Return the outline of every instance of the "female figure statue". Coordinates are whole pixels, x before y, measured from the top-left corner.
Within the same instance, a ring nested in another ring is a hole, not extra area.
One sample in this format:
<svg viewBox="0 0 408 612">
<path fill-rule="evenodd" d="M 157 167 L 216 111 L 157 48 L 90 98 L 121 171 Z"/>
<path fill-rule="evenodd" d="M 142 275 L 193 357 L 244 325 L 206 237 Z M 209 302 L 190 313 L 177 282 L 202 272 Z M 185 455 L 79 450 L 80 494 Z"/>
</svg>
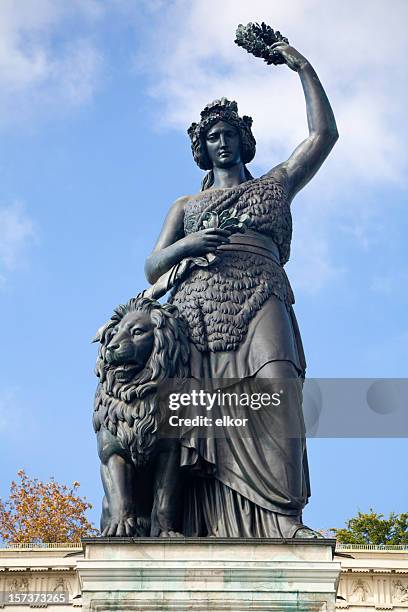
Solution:
<svg viewBox="0 0 408 612">
<path fill-rule="evenodd" d="M 191 268 L 176 285 L 171 298 L 187 322 L 191 349 L 191 377 L 200 380 L 240 380 L 241 388 L 252 381 L 260 381 L 270 389 L 282 391 L 283 399 L 280 407 L 260 411 L 249 423 L 249 435 L 211 438 L 199 437 L 195 428 L 183 432 L 181 463 L 197 475 L 190 490 L 184 535 L 266 537 L 316 537 L 315 533 L 302 524 L 302 511 L 310 495 L 304 427 L 301 404 L 301 387 L 306 367 L 301 340 L 292 306 L 294 301 L 292 291 L 283 268 L 289 258 L 292 229 L 290 203 L 298 191 L 312 178 L 328 155 L 338 137 L 335 121 L 328 99 L 313 68 L 306 58 L 286 42 L 277 42 L 272 48 L 282 62 L 298 73 L 305 94 L 309 135 L 295 150 L 290 157 L 259 178 L 253 178 L 245 166 L 255 156 L 255 140 L 251 130 L 252 118 L 239 116 L 236 103 L 223 98 L 207 105 L 201 113 L 201 121 L 188 129 L 194 158 L 201 169 L 208 170 L 200 193 L 179 198 L 171 207 L 156 245 L 146 264 L 146 276 L 152 284 L 187 258 L 207 257 L 208 265 Z M 220 221 L 229 216 L 245 220 L 246 232 L 233 232 L 233 224 L 226 227 Z"/>
</svg>

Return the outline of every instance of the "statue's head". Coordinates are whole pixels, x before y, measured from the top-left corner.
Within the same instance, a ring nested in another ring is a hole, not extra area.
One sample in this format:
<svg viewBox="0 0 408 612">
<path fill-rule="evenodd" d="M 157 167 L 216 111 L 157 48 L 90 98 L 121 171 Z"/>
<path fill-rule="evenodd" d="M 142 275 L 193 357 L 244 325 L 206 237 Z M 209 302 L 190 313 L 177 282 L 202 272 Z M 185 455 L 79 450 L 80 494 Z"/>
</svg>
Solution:
<svg viewBox="0 0 408 612">
<path fill-rule="evenodd" d="M 199 167 L 204 170 L 212 170 L 215 160 L 211 147 L 211 142 L 217 138 L 217 133 L 223 132 L 230 138 L 231 160 L 225 156 L 225 164 L 240 161 L 244 164 L 249 163 L 254 158 L 256 149 L 256 142 L 251 130 L 252 118 L 247 116 L 239 117 L 238 112 L 237 102 L 222 98 L 207 105 L 201 112 L 201 119 L 199 123 L 192 123 L 188 131 L 191 141 L 192 150 L 194 159 Z M 239 156 L 238 158 L 234 141 L 239 143 Z M 222 155 L 218 161 L 222 166 Z"/>
</svg>

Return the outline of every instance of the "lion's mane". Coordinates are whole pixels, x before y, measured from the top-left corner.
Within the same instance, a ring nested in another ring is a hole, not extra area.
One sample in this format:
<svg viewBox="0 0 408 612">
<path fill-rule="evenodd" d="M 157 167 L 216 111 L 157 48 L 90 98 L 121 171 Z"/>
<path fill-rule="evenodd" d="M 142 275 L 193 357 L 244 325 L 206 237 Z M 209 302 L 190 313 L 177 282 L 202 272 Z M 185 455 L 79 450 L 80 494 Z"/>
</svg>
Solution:
<svg viewBox="0 0 408 612">
<path fill-rule="evenodd" d="M 147 463 L 154 451 L 158 433 L 164 417 L 164 402 L 159 400 L 158 389 L 171 379 L 185 380 L 189 374 L 189 349 L 185 324 L 176 307 L 170 304 L 163 305 L 155 300 L 143 296 L 139 296 L 116 308 L 110 320 L 99 333 L 100 346 L 95 371 L 99 381 L 94 404 L 93 425 L 96 432 L 105 427 L 112 435 L 117 437 L 121 446 L 130 453 L 133 462 L 137 466 Z M 123 317 L 132 311 L 140 311 L 149 314 L 154 328 L 154 344 L 152 352 L 143 370 L 136 375 L 133 380 L 126 382 L 116 380 L 115 371 L 117 366 L 109 364 L 106 358 L 106 349 Z"/>
</svg>

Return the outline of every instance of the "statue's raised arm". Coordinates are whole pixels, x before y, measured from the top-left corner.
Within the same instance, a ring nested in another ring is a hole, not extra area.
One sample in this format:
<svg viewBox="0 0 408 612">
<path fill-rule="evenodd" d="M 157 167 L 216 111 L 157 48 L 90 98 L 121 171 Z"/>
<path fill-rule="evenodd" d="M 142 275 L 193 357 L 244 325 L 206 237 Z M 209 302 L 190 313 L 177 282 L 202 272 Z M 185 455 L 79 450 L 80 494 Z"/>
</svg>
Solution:
<svg viewBox="0 0 408 612">
<path fill-rule="evenodd" d="M 318 170 L 332 149 L 338 137 L 338 132 L 333 112 L 326 94 L 316 73 L 309 61 L 293 47 L 288 44 L 288 40 L 265 24 L 249 24 L 245 26 L 238 26 L 236 43 L 257 57 L 261 57 L 269 64 L 285 64 L 299 74 L 305 96 L 309 136 L 298 146 L 287 160 L 272 169 L 268 175 L 285 173 L 290 197 L 292 197 L 305 186 Z"/>
</svg>

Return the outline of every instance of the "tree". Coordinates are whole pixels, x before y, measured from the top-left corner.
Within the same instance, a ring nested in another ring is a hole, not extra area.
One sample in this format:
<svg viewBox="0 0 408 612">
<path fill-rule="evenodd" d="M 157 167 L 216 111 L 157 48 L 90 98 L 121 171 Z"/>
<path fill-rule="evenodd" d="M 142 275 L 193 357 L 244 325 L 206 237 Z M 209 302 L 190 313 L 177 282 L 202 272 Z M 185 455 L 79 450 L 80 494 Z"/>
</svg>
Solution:
<svg viewBox="0 0 408 612">
<path fill-rule="evenodd" d="M 390 513 L 389 518 L 384 518 L 384 514 L 378 514 L 371 509 L 368 513 L 358 512 L 357 516 L 347 521 L 346 528 L 331 530 L 335 535 L 339 542 L 347 544 L 399 545 L 404 544 L 408 544 L 408 513 L 400 513 L 402 514 Z"/>
<path fill-rule="evenodd" d="M 9 499 L 4 500 L 0 499 L 0 538 L 7 542 L 19 543 L 60 542 L 74 542 L 79 541 L 81 537 L 95 535 L 99 533 L 86 518 L 85 512 L 93 506 L 85 498 L 81 498 L 77 493 L 80 483 L 74 482 L 71 487 L 57 483 L 52 477 L 47 483 L 27 476 L 23 469 L 17 473 L 20 482 L 11 482 Z"/>
</svg>

